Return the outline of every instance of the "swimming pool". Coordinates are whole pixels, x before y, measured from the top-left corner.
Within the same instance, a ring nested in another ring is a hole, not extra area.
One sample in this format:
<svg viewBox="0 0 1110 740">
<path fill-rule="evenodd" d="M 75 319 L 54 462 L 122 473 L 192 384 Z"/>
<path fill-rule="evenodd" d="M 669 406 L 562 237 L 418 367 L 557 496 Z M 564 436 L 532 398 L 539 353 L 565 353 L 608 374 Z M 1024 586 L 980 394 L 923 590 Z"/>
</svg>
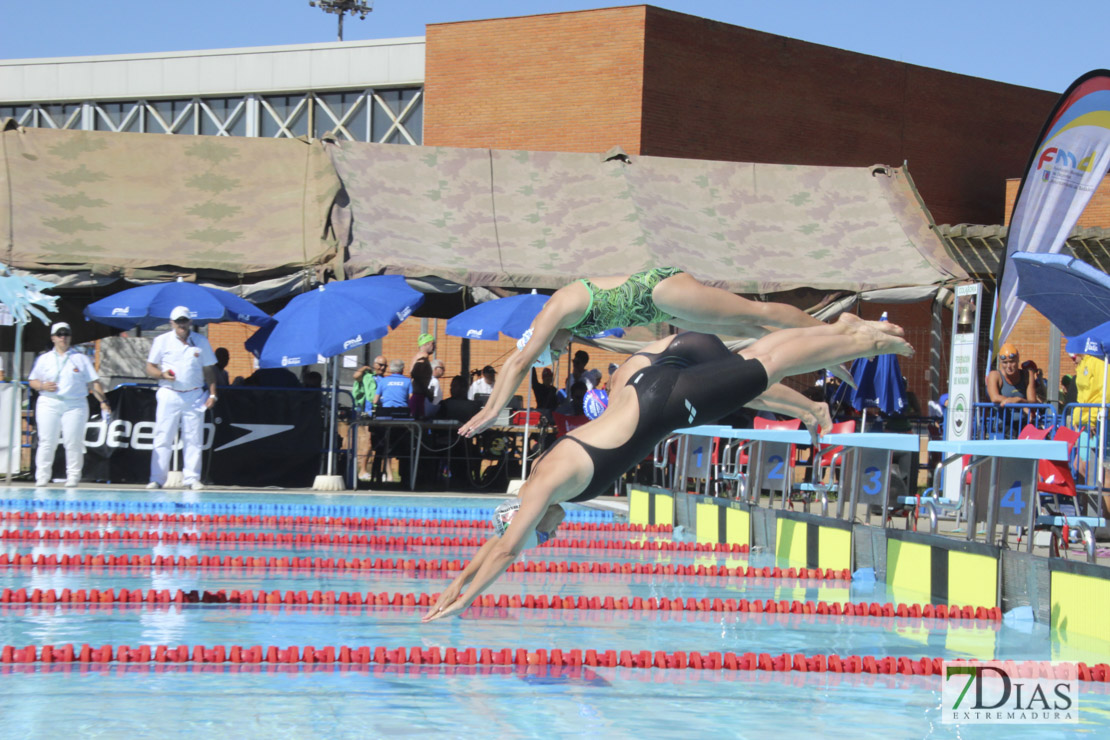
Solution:
<svg viewBox="0 0 1110 740">
<path fill-rule="evenodd" d="M 384 648 L 383 659 L 437 655 L 439 664 L 120 663 L 0 663 L 0 737 L 177 736 L 208 731 L 228 736 L 373 737 L 435 732 L 449 737 L 582 735 L 684 737 L 710 733 L 744 737 L 805 734 L 900 737 L 989 735 L 998 728 L 941 725 L 936 677 L 605 666 L 605 650 L 621 657 L 728 654 L 955 657 L 1044 660 L 1060 657 L 1061 645 L 1043 624 L 988 620 L 778 613 L 804 604 L 883 603 L 890 599 L 882 585 L 760 575 L 775 564 L 768 554 L 644 548 L 672 542 L 669 532 L 606 531 L 612 513 L 575 507 L 558 542 L 530 553 L 525 571 L 508 573 L 489 590 L 494 605 L 476 608 L 464 618 L 422 626 L 419 595 L 438 593 L 454 574 L 442 567 L 468 558 L 498 497 L 430 497 L 110 491 L 10 491 L 0 502 L 0 560 L 0 589 L 41 603 L 0 603 L 0 646 L 102 647 L 215 649 L 252 648 L 319 653 L 328 646 Z M 1110 700 L 1103 684 L 1084 684 L 1081 734 L 1103 734 L 1110 728 Z M 554 667 L 534 664 L 537 651 L 597 651 L 601 665 Z M 466 662 L 466 647 L 498 657 L 528 650 L 530 665 L 445 665 L 451 647 L 457 663 Z M 687 566 L 728 566 L 730 575 L 673 575 Z M 1089 664 L 1108 660 L 1110 647 L 1092 640 L 1084 645 Z M 23 532 L 82 532 L 82 539 L 23 539 Z M 42 603 L 45 594 L 84 593 L 82 603 Z M 1007 732 L 1042 735 L 1044 730 L 1009 725 Z M 149 534 L 146 539 L 115 539 L 120 532 Z M 727 610 L 757 603 L 762 612 Z"/>
</svg>

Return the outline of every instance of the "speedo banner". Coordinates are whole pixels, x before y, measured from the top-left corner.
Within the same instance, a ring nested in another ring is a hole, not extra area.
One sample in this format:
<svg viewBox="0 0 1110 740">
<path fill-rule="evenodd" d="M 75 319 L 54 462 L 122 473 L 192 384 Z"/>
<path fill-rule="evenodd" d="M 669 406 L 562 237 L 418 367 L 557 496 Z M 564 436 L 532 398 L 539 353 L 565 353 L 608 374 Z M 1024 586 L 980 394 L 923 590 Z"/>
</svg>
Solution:
<svg viewBox="0 0 1110 740">
<path fill-rule="evenodd" d="M 1006 248 L 995 306 L 993 347 L 997 348 L 1011 333 L 1025 305 L 1017 296 L 1017 274 L 1009 257 L 1016 252 L 1056 253 L 1060 251 L 1082 212 L 1110 166 L 1110 70 L 1094 70 L 1077 79 L 1061 97 L 1046 122 L 1035 146 L 1017 197 L 1010 222 Z"/>
<path fill-rule="evenodd" d="M 240 388 L 221 388 L 216 405 L 206 414 L 203 434 L 202 481 L 218 485 L 309 487 L 319 472 L 324 424 L 324 394 L 314 390 L 284 390 Z M 121 483 L 146 483 L 149 479 L 151 451 L 153 447 L 157 392 L 153 387 L 123 386 L 107 394 L 114 413 L 106 424 L 99 416 L 99 408 L 94 408 L 86 432 L 85 480 Z M 60 447 L 54 470 L 64 478 L 64 458 Z"/>
</svg>

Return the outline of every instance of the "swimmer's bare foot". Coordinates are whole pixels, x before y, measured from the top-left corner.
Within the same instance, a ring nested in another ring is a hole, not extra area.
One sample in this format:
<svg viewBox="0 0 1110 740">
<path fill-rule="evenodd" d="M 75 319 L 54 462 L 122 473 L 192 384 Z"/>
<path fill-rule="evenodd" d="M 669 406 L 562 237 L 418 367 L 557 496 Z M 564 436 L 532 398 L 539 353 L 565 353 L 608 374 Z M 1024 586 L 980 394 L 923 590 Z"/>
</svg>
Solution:
<svg viewBox="0 0 1110 740">
<path fill-rule="evenodd" d="M 916 351 L 903 337 L 904 332 L 900 327 L 884 322 L 867 322 L 876 325 L 875 329 L 880 336 L 877 340 L 878 350 L 877 354 L 896 354 L 907 357 L 912 357 Z M 888 326 L 898 330 L 897 335 L 883 330 Z"/>
<path fill-rule="evenodd" d="M 850 332 L 867 341 L 872 343 L 872 349 L 863 356 L 874 356 L 891 353 L 909 357 L 913 356 L 914 352 L 912 347 L 904 338 L 904 331 L 900 326 L 884 321 L 864 321 L 853 315 L 851 319 L 846 319 L 846 327 Z M 851 314 L 843 314 L 843 318 Z"/>
<path fill-rule="evenodd" d="M 905 333 L 903 328 L 888 321 L 866 321 L 852 313 L 846 312 L 838 316 L 838 321 L 844 322 L 847 328 L 852 329 L 864 324 L 870 325 L 881 332 L 895 336 L 903 337 Z"/>
</svg>

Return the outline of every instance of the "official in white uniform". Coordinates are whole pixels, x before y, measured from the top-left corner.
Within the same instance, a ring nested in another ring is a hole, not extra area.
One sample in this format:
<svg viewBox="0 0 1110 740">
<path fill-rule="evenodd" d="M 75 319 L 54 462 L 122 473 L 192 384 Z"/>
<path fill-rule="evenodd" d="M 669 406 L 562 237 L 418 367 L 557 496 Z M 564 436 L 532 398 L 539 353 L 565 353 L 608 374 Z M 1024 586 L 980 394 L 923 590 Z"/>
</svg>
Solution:
<svg viewBox="0 0 1110 740">
<path fill-rule="evenodd" d="M 191 313 L 186 306 L 177 306 L 170 314 L 174 329 L 155 338 L 148 356 L 146 371 L 148 376 L 159 380 L 149 489 L 160 489 L 166 483 L 173 443 L 180 423 L 184 456 L 183 479 L 185 486 L 197 491 L 205 488 L 200 480 L 203 425 L 205 411 L 213 406 L 216 400 L 216 357 L 207 339 L 191 331 Z"/>
<path fill-rule="evenodd" d="M 50 483 L 55 453 L 60 438 L 65 448 L 66 466 L 66 487 L 75 487 L 79 484 L 82 472 L 88 411 L 87 396 L 90 392 L 100 401 L 102 413 L 110 413 L 110 407 L 93 365 L 86 355 L 71 348 L 72 334 L 70 324 L 59 321 L 51 326 L 53 349 L 37 357 L 29 376 L 29 387 L 39 392 L 35 413 L 38 436 L 38 446 L 36 456 L 36 486 L 44 486 Z"/>
</svg>

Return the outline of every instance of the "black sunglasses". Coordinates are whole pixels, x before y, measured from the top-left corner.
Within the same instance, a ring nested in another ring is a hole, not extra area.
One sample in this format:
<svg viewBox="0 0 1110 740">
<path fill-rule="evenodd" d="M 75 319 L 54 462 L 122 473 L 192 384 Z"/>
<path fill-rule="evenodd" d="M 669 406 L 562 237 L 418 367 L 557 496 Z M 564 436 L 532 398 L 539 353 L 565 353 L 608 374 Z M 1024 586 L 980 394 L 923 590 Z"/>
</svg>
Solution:
<svg viewBox="0 0 1110 740">
<path fill-rule="evenodd" d="M 71 332 L 68 330 L 60 330 L 55 332 L 55 336 L 63 337 L 67 337 L 71 336 Z"/>
</svg>

